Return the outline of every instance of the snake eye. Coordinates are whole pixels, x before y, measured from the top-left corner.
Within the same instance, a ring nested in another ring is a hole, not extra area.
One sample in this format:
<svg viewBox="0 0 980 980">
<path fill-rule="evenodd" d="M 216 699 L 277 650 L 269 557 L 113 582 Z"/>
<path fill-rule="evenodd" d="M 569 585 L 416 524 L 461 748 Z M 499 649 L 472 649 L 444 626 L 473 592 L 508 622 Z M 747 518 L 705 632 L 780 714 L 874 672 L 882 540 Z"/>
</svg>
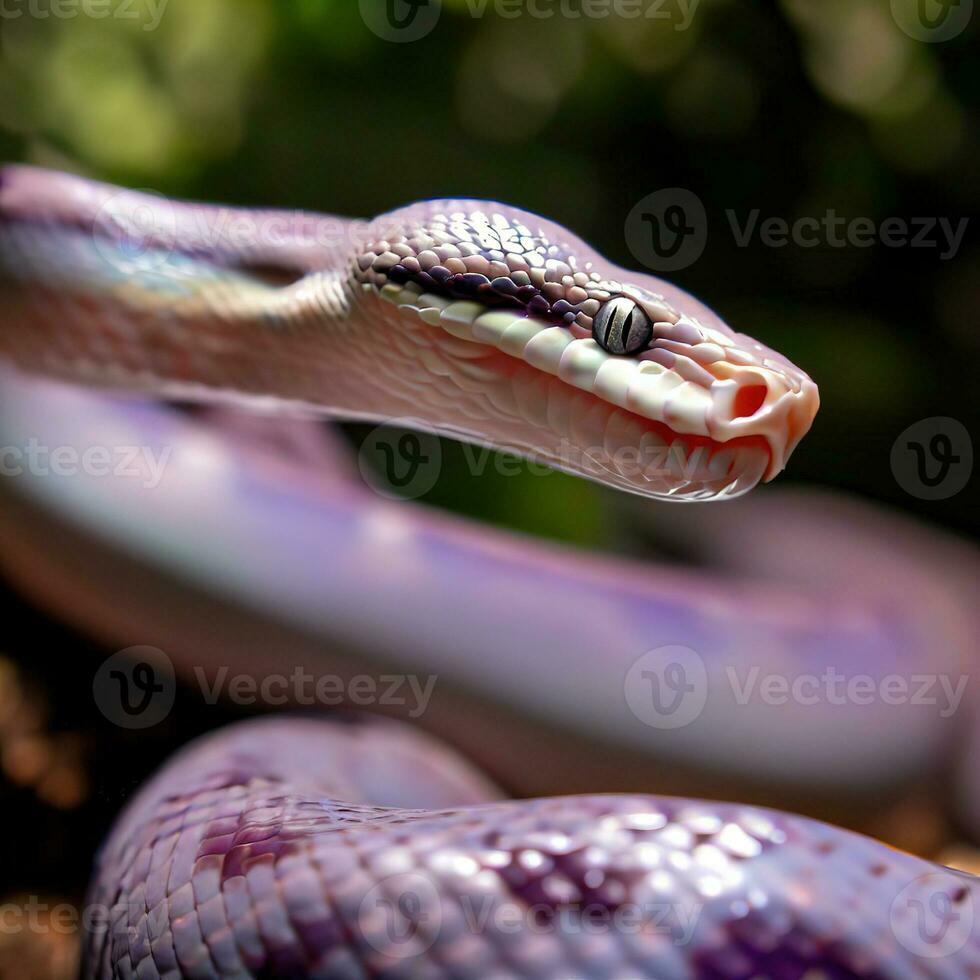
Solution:
<svg viewBox="0 0 980 980">
<path fill-rule="evenodd" d="M 601 306 L 594 317 L 592 330 L 595 341 L 604 349 L 613 354 L 620 355 L 633 353 L 645 347 L 652 337 L 653 327 L 649 318 L 634 300 L 621 296 L 607 302 Z"/>
</svg>

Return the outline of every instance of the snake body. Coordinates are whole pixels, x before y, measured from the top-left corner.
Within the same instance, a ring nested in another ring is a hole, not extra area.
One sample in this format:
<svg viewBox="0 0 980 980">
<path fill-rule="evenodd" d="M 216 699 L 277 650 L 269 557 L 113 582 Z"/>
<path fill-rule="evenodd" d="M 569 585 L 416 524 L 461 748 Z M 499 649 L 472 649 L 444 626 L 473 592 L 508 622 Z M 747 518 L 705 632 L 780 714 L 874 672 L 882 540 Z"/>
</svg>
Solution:
<svg viewBox="0 0 980 980">
<path fill-rule="evenodd" d="M 495 803 L 468 768 L 397 727 L 263 719 L 244 723 L 198 742 L 169 764 L 130 804 L 101 855 L 91 900 L 111 911 L 90 941 L 90 973 L 97 976 L 524 977 L 668 978 L 677 977 L 968 977 L 980 967 L 980 941 L 966 917 L 980 891 L 975 880 L 818 822 L 757 808 L 646 796 L 582 796 Z M 948 906 L 953 925 L 941 945 L 931 946 L 918 934 L 917 908 L 924 901 Z"/>
<path fill-rule="evenodd" d="M 129 805 L 100 856 L 91 900 L 113 910 L 110 928 L 92 931 L 87 962 L 90 976 L 804 976 L 971 976 L 980 971 L 980 950 L 971 927 L 937 950 L 913 931 L 914 909 L 941 905 L 963 922 L 977 886 L 970 880 L 827 825 L 752 808 L 650 797 L 578 797 L 487 804 L 488 786 L 420 737 L 375 722 L 349 728 L 288 720 L 241 725 L 184 752 Z M 0 354 L 23 370 L 101 389 L 334 418 L 406 421 L 417 428 L 516 452 L 643 496 L 696 500 L 738 496 L 779 471 L 817 411 L 816 388 L 805 374 L 666 282 L 616 269 L 558 225 L 506 206 L 472 201 L 424 202 L 365 223 L 263 212 L 230 212 L 240 234 L 228 232 L 217 209 L 167 202 L 48 172 L 11 167 L 0 175 Z M 740 589 L 476 532 L 441 517 L 413 518 L 289 457 L 274 463 L 224 408 L 201 420 L 11 375 L 2 388 L 12 433 L 42 426 L 84 440 L 115 419 L 176 443 L 211 426 L 204 477 L 228 499 L 200 517 L 221 545 L 204 559 L 174 545 L 173 534 L 193 532 L 188 486 L 202 453 L 178 459 L 155 495 L 110 492 L 87 482 L 33 481 L 39 498 L 12 497 L 32 518 L 59 513 L 72 523 L 125 551 L 148 560 L 168 540 L 164 564 L 238 602 L 262 603 L 316 635 L 429 664 L 460 683 L 569 728 L 582 723 L 608 741 L 682 760 L 709 753 L 734 769 L 769 763 L 776 777 L 806 763 L 813 734 L 796 726 L 793 709 L 758 715 L 753 740 L 725 739 L 726 726 L 754 714 L 718 699 L 684 735 L 631 724 L 623 705 L 623 676 L 653 638 L 718 652 L 706 666 L 712 683 L 738 660 L 782 669 L 838 663 L 844 650 L 875 676 L 925 663 L 935 671 L 960 671 L 971 628 L 930 573 L 911 574 L 879 595 L 806 597 L 750 584 Z M 928 713 L 905 711 L 914 731 L 874 739 L 845 766 L 832 750 L 812 764 L 813 779 L 858 781 L 904 758 L 914 770 L 950 742 L 951 728 Z M 9 556 L 22 557 L 41 591 L 68 593 L 39 558 L 27 523 L 5 528 Z M 847 741 L 875 712 L 844 707 L 812 716 Z M 642 928 L 586 930 L 580 917 L 592 908 L 641 914 Z M 509 906 L 520 926 L 466 920 L 476 897 Z M 551 681 L 564 654 L 557 696 L 543 709 L 535 693 Z M 930 615 L 914 611 L 923 590 L 938 599 Z M 784 746 L 760 755 L 773 730 L 787 735 Z M 388 585 L 377 557 L 396 552 Z M 445 592 L 444 613 L 434 622 L 431 600 Z M 160 534 L 145 531 L 148 511 Z"/>
</svg>

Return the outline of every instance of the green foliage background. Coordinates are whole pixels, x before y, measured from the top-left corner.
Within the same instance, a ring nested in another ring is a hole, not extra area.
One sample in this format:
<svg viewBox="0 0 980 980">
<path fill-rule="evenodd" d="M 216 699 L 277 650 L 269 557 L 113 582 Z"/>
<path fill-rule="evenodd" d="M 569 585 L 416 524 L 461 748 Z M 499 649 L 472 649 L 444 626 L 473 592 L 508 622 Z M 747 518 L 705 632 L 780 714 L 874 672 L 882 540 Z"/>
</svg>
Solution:
<svg viewBox="0 0 980 980">
<path fill-rule="evenodd" d="M 372 215 L 419 197 L 457 195 L 503 199 L 560 219 L 618 262 L 635 265 L 624 240 L 623 219 L 637 200 L 660 187 L 690 187 L 708 208 L 710 233 L 704 256 L 674 279 L 715 306 L 730 322 L 782 350 L 808 369 L 822 387 L 823 407 L 814 430 L 793 458 L 787 478 L 845 486 L 965 529 L 978 525 L 968 491 L 946 502 L 921 505 L 901 492 L 888 469 L 891 444 L 908 423 L 930 415 L 952 415 L 970 427 L 974 413 L 980 250 L 970 234 L 957 256 L 944 261 L 936 248 L 738 247 L 724 212 L 793 218 L 834 211 L 849 218 L 963 217 L 975 213 L 978 195 L 975 110 L 979 80 L 975 24 L 946 43 L 924 44 L 899 30 L 890 0 L 700 0 L 687 27 L 680 0 L 643 3 L 657 17 L 582 17 L 579 0 L 537 1 L 552 17 L 508 16 L 484 0 L 444 0 L 438 26 L 420 41 L 396 45 L 370 31 L 355 0 L 79 0 L 75 16 L 54 16 L 51 0 L 5 0 L 0 57 L 0 153 L 188 197 Z M 448 473 L 429 498 L 546 533 L 595 543 L 603 536 L 601 493 L 577 480 L 469 476 L 450 447 Z"/>
<path fill-rule="evenodd" d="M 918 42 L 899 29 L 895 13 L 914 14 L 914 0 L 642 0 L 667 18 L 575 17 L 585 0 L 525 0 L 557 15 L 502 17 L 489 0 L 443 0 L 438 26 L 421 41 L 394 45 L 371 32 L 363 16 L 366 0 L 0 0 L 0 159 L 30 161 L 183 197 L 369 216 L 421 197 L 456 195 L 502 199 L 557 218 L 624 266 L 635 265 L 624 236 L 624 219 L 635 203 L 658 188 L 686 187 L 701 197 L 710 218 L 707 248 L 699 261 L 671 278 L 711 303 L 730 323 L 788 354 L 819 382 L 824 407 L 781 479 L 848 488 L 968 533 L 980 526 L 973 485 L 949 500 L 927 504 L 905 495 L 890 473 L 889 451 L 901 431 L 920 418 L 947 414 L 975 431 L 980 249 L 972 233 L 949 261 L 934 248 L 767 248 L 757 240 L 739 248 L 724 212 L 793 218 L 827 213 L 870 219 L 973 216 L 979 195 L 976 113 L 980 80 L 976 23 L 943 44 Z M 93 669 L 108 653 L 7 589 L 0 596 L 7 636 L 0 654 L 0 719 L 17 718 L 52 734 L 47 741 L 1 733 L 0 806 L 9 823 L 0 845 L 0 903 L 34 893 L 81 903 L 95 850 L 116 810 L 174 747 L 243 713 L 184 692 L 167 723 L 146 732 L 124 732 L 100 716 L 89 696 Z M 623 497 L 569 477 L 470 472 L 459 447 L 446 444 L 442 479 L 426 499 L 502 523 L 597 547 L 646 547 L 648 541 L 613 518 Z M 30 936 L 20 945 L 7 936 L 0 946 L 0 975 L 75 977 L 73 938 Z M 44 758 L 42 748 L 61 768 L 25 775 L 23 762 Z"/>
</svg>

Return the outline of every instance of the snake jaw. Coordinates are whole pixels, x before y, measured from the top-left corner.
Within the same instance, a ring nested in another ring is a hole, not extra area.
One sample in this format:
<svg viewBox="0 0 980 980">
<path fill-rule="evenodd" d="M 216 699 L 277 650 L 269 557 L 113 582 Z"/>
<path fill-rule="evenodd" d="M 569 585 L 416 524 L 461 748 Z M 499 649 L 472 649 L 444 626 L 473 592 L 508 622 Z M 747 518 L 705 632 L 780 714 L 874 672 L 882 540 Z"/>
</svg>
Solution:
<svg viewBox="0 0 980 980">
<path fill-rule="evenodd" d="M 371 419 L 400 417 L 465 440 L 513 451 L 642 495 L 686 499 L 737 495 L 777 473 L 812 421 L 819 400 L 811 379 L 777 354 L 734 332 L 694 298 L 664 281 L 616 268 L 559 225 L 507 206 L 479 201 L 424 202 L 364 223 L 345 223 L 354 255 L 311 234 L 286 248 L 260 229 L 286 220 L 280 213 L 248 213 L 246 222 L 256 235 L 225 237 L 219 210 L 159 200 L 66 176 L 28 170 L 4 171 L 0 194 L 0 277 L 9 258 L 3 296 L 23 330 L 6 330 L 4 352 L 19 362 L 91 384 L 133 386 L 174 397 L 280 398 L 323 415 Z M 49 313 L 66 306 L 78 328 L 65 342 L 62 318 Z M 135 230 L 142 250 L 135 269 L 130 254 Z M 133 208 L 149 221 L 133 228 L 127 216 Z M 270 266 L 288 281 L 271 283 L 265 271 Z M 126 351 L 125 369 L 115 348 Z"/>
<path fill-rule="evenodd" d="M 769 481 L 784 468 L 793 450 L 809 429 L 819 407 L 819 394 L 816 384 L 803 372 L 781 355 L 745 335 L 736 334 L 726 328 L 709 326 L 693 316 L 680 318 L 674 325 L 662 324 L 649 350 L 640 355 L 641 359 L 653 359 L 704 385 L 711 398 L 711 406 L 705 417 L 705 435 L 722 443 L 744 436 L 762 436 L 770 449 L 770 462 L 763 479 Z"/>
<path fill-rule="evenodd" d="M 537 374 L 563 382 L 549 397 L 575 403 L 579 425 L 568 423 L 569 407 L 549 405 L 537 413 L 556 438 L 571 441 L 595 466 L 572 465 L 564 467 L 642 494 L 683 499 L 737 495 L 778 473 L 811 423 L 818 406 L 817 386 L 785 358 L 731 329 L 690 296 L 662 281 L 615 270 L 563 229 L 533 215 L 483 201 L 429 202 L 382 217 L 349 266 L 353 291 L 376 296 L 444 335 L 506 356 L 483 360 L 500 382 L 489 401 L 519 405 Z M 593 338 L 593 321 L 604 305 L 623 298 L 633 301 L 652 324 L 641 348 L 617 354 Z M 631 449 L 642 455 L 643 451 L 677 450 L 683 463 L 653 466 L 649 455 L 622 466 L 608 457 Z M 443 350 L 443 371 L 452 374 L 461 349 Z M 588 393 L 592 401 L 582 403 L 580 392 Z M 503 396 L 499 387 L 515 387 Z"/>
</svg>

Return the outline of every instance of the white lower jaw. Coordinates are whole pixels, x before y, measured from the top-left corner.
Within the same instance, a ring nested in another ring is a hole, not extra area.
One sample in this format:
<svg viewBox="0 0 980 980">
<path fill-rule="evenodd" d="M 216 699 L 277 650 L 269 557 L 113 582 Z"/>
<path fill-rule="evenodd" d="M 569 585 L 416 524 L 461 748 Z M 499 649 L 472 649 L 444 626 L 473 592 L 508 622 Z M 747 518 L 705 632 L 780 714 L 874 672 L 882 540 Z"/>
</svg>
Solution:
<svg viewBox="0 0 980 980">
<path fill-rule="evenodd" d="M 713 443 L 693 445 L 681 435 L 655 430 L 645 419 L 584 392 L 575 392 L 559 379 L 544 377 L 530 366 L 514 375 L 514 389 L 530 419 L 543 421 L 558 437 L 563 457 L 558 465 L 636 493 L 689 500 L 738 495 L 754 487 L 762 478 L 770 459 L 765 445 L 740 443 L 728 445 Z M 524 384 L 529 396 L 520 397 Z"/>
<path fill-rule="evenodd" d="M 477 350 L 490 347 L 516 358 L 517 364 L 506 385 L 482 385 L 492 378 L 476 359 L 456 363 L 458 372 L 471 378 L 506 414 L 521 417 L 536 431 L 547 431 L 558 444 L 546 453 L 548 463 L 641 494 L 685 500 L 737 495 L 757 484 L 767 470 L 770 455 L 764 445 L 743 443 L 692 445 L 683 437 L 685 422 L 695 435 L 705 430 L 695 423 L 711 401 L 710 393 L 657 363 L 613 357 L 600 349 L 594 341 L 575 339 L 567 330 L 540 320 L 483 306 L 388 284 L 379 292 L 384 299 L 445 332 Z M 669 432 L 649 424 L 652 420 L 670 428 Z"/>
</svg>

